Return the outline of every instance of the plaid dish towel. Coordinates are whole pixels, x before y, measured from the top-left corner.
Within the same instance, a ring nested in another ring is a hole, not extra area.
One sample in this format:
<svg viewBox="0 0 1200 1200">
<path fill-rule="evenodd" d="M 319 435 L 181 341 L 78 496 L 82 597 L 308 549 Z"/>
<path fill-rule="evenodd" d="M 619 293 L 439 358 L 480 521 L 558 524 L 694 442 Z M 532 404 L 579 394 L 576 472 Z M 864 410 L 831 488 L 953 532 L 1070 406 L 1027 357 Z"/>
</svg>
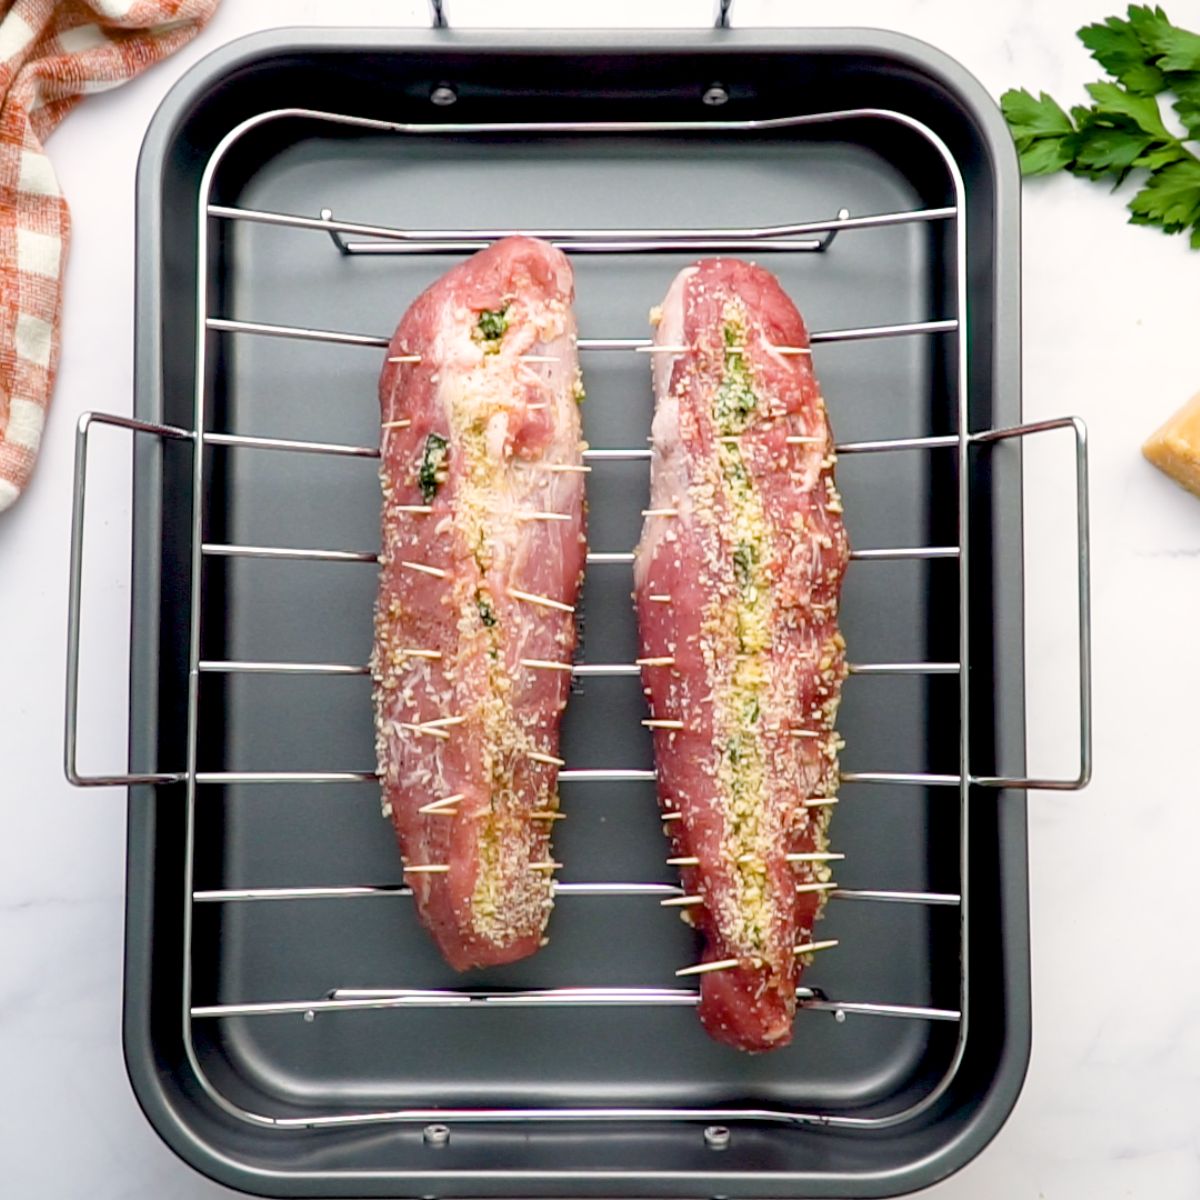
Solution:
<svg viewBox="0 0 1200 1200">
<path fill-rule="evenodd" d="M 215 8 L 218 0 L 0 0 L 0 512 L 11 505 L 26 486 L 34 465 L 51 396 L 58 359 L 63 270 L 70 228 L 68 208 L 41 143 L 82 96 L 117 86 L 172 53 L 198 33 Z"/>
</svg>

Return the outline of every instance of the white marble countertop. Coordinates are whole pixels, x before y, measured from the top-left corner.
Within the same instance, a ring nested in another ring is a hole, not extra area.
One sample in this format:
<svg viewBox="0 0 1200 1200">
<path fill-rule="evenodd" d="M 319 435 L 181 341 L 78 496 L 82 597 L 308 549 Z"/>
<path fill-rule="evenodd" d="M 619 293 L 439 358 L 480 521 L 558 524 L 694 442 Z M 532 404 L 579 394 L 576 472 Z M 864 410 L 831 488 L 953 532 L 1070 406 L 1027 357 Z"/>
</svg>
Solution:
<svg viewBox="0 0 1200 1200">
<path fill-rule="evenodd" d="M 1126 1197 L 1191 1200 L 1200 1194 L 1200 974 L 1194 936 L 1198 906 L 1193 864 L 1200 841 L 1200 792 L 1190 755 L 1199 734 L 1200 503 L 1147 467 L 1137 451 L 1142 437 L 1200 386 L 1200 258 L 1181 240 L 1129 226 L 1107 189 L 1064 177 L 1026 187 L 1024 205 L 1024 405 L 1027 419 L 1077 412 L 1091 425 L 1096 760 L 1095 783 L 1083 794 L 1031 796 L 1030 839 L 1034 1044 L 1027 1084 L 1011 1118 L 995 1141 L 961 1173 L 925 1194 L 936 1200 L 1115 1200 Z M 62 778 L 61 753 L 72 425 L 85 408 L 131 411 L 134 162 L 149 118 L 172 81 L 207 51 L 246 32 L 283 24 L 424 24 L 420 0 L 226 0 L 207 32 L 174 59 L 121 90 L 89 99 L 51 138 L 48 148 L 74 212 L 61 376 L 39 472 L 28 495 L 0 521 L 0 620 L 4 698 L 0 727 L 0 1190 L 5 1196 L 102 1200 L 233 1196 L 177 1162 L 143 1120 L 125 1077 L 120 1048 L 124 819 L 121 793 L 72 791 Z M 1020 83 L 1072 102 L 1096 72 L 1072 32 L 1118 8 L 1117 0 L 1012 0 L 984 7 L 953 0 L 843 0 L 835 6 L 736 0 L 734 25 L 802 25 L 824 20 L 897 29 L 936 44 L 970 68 L 993 94 Z M 1030 767 L 1036 771 L 1071 770 L 1074 735 L 1069 448 L 1064 442 L 1031 452 L 1027 476 L 1028 654 Z M 111 433 L 94 460 L 88 542 L 83 764 L 116 770 L 124 755 L 128 592 L 128 455 L 125 437 Z M 569 6 L 549 0 L 448 0 L 455 25 L 563 25 L 626 25 L 700 25 L 712 16 L 708 0 L 618 0 Z M 1200 0 L 1172 0 L 1171 18 L 1200 30 Z"/>
</svg>

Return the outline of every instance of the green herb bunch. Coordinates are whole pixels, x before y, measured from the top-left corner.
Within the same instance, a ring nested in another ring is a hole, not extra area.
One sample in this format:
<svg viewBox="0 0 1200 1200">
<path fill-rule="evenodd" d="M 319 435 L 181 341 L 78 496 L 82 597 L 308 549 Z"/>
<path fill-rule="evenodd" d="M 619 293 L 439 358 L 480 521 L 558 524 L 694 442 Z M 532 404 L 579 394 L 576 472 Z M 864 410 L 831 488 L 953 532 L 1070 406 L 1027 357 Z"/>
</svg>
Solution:
<svg viewBox="0 0 1200 1200">
<path fill-rule="evenodd" d="M 1089 84 L 1092 106 L 1073 106 L 1069 114 L 1044 91 L 1036 98 L 1025 89 L 1010 89 L 1001 98 L 1001 106 L 1016 141 L 1023 175 L 1043 175 L 1063 169 L 1097 180 L 1111 177 L 1117 187 L 1136 168 L 1150 173 L 1129 204 L 1131 223 L 1158 226 L 1168 234 L 1190 230 L 1191 248 L 1200 249 L 1200 161 L 1185 143 L 1190 140 L 1200 141 L 1200 35 L 1172 25 L 1161 8 L 1134 4 L 1129 7 L 1125 18 L 1114 17 L 1078 30 L 1079 38 L 1114 80 Z M 1164 92 L 1173 95 L 1173 107 L 1189 136 L 1179 139 L 1164 126 L 1157 97 Z"/>
</svg>

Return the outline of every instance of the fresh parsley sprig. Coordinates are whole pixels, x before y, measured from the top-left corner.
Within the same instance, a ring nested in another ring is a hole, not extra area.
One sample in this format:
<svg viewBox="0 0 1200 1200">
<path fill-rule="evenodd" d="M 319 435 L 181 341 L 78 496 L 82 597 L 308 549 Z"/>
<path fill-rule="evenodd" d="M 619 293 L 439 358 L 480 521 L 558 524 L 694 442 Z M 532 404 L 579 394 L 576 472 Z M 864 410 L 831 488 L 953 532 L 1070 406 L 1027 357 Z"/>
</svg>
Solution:
<svg viewBox="0 0 1200 1200">
<path fill-rule="evenodd" d="M 1143 186 L 1129 202 L 1132 223 L 1159 226 L 1166 234 L 1191 230 L 1190 246 L 1200 250 L 1200 160 L 1185 143 L 1200 140 L 1200 35 L 1172 25 L 1161 7 L 1131 4 L 1125 18 L 1114 17 L 1078 30 L 1079 38 L 1116 82 L 1101 81 L 1087 86 L 1093 105 L 1072 107 L 1069 114 L 1044 91 L 1036 98 L 1025 89 L 1011 89 L 1001 97 L 1001 106 L 1016 142 L 1023 175 L 1049 174 L 1063 169 L 1095 180 L 1112 178 L 1116 187 L 1136 168 L 1149 171 Z M 1182 140 L 1165 127 L 1157 97 L 1165 92 L 1174 96 L 1172 104 L 1188 135 Z"/>
</svg>

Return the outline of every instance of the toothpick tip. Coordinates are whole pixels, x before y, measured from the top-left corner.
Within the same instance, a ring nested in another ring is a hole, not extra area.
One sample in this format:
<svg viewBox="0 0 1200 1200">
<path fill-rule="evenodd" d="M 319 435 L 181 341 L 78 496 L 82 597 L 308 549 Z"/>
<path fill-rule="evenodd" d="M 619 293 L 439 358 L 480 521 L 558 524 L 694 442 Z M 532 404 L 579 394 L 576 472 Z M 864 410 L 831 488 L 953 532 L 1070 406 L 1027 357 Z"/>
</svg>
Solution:
<svg viewBox="0 0 1200 1200">
<path fill-rule="evenodd" d="M 684 977 L 698 975 L 713 972 L 733 969 L 741 965 L 741 959 L 730 958 L 728 959 L 705 962 L 682 968 L 675 971 L 676 977 Z"/>
<path fill-rule="evenodd" d="M 405 568 L 439 578 L 447 578 L 447 573 L 444 569 L 438 568 L 428 564 L 407 560 L 399 560 L 399 564 Z"/>
<path fill-rule="evenodd" d="M 797 955 L 815 953 L 824 950 L 833 948 L 839 945 L 839 939 L 830 939 L 822 941 L 812 941 L 794 946 L 794 953 Z"/>
<path fill-rule="evenodd" d="M 574 606 L 537 594 L 529 593 L 521 590 L 510 588 L 509 595 L 514 598 L 567 613 L 574 613 Z"/>
</svg>

